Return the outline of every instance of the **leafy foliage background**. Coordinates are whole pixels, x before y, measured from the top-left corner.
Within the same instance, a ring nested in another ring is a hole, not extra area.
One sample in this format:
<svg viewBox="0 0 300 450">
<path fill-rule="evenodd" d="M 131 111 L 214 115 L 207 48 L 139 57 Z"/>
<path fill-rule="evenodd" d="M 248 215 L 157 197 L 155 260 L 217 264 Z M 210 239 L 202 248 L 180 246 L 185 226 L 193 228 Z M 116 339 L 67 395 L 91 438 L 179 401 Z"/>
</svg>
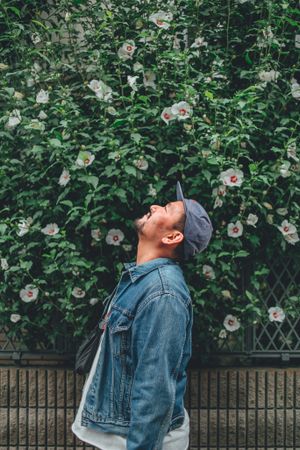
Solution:
<svg viewBox="0 0 300 450">
<path fill-rule="evenodd" d="M 296 251 L 284 238 L 276 226 L 285 218 L 296 227 L 299 222 L 299 163 L 287 158 L 287 147 L 298 146 L 299 126 L 299 99 L 292 95 L 292 81 L 300 83 L 299 52 L 295 39 L 299 29 L 299 10 L 297 1 L 224 1 L 216 0 L 163 2 L 159 1 L 92 2 L 79 0 L 51 2 L 2 0 L 1 5 L 1 117 L 0 121 L 1 151 L 1 258 L 6 258 L 9 267 L 1 272 L 0 322 L 7 327 L 8 335 L 20 339 L 33 349 L 42 342 L 46 349 L 60 336 L 67 336 L 71 343 L 83 337 L 101 313 L 103 300 L 118 280 L 124 262 L 135 259 L 136 236 L 132 226 L 133 219 L 146 213 L 152 203 L 164 204 L 175 199 L 175 182 L 181 180 L 186 197 L 197 198 L 208 212 L 214 225 L 214 235 L 207 249 L 192 261 L 183 265 L 193 298 L 195 315 L 194 345 L 203 350 L 212 347 L 223 325 L 225 315 L 231 313 L 241 320 L 240 332 L 255 320 L 268 320 L 262 304 L 249 288 L 246 298 L 242 293 L 242 269 L 253 260 L 253 282 L 259 287 L 260 277 L 266 273 L 265 259 Z M 215 207 L 214 189 L 220 186 L 220 172 L 236 167 L 244 172 L 244 183 L 239 187 L 229 187 L 221 207 Z M 190 118 L 166 124 L 161 118 L 162 109 L 180 101 L 187 101 L 194 109 Z M 100 100 L 88 86 L 92 79 L 101 80 L 113 90 L 112 102 Z M 159 10 L 170 11 L 173 15 L 169 29 L 159 29 L 148 17 Z M 142 71 L 134 71 L 133 65 L 138 62 L 156 74 L 156 88 L 144 87 Z M 37 301 L 23 303 L 18 293 L 30 282 L 40 289 Z M 107 245 L 105 237 L 111 228 L 121 229 L 125 237 L 120 246 Z M 133 40 L 137 47 L 131 59 L 123 60 L 118 57 L 118 50 L 127 40 Z M 79 169 L 74 164 L 79 151 L 91 151 L 95 158 L 89 166 Z M 243 235 L 235 239 L 227 235 L 227 225 L 238 220 L 244 225 Z M 17 236 L 18 223 L 29 217 L 34 220 L 25 236 Z M 9 117 L 14 109 L 19 109 L 22 120 L 16 127 L 6 128 Z M 57 223 L 59 234 L 47 237 L 40 230 L 50 223 Z M 279 72 L 276 80 L 263 82 L 258 73 L 272 70 Z M 71 178 L 66 187 L 57 184 L 63 168 L 69 169 Z M 36 103 L 36 97 L 41 88 L 49 92 L 49 101 L 44 104 Z M 215 279 L 207 279 L 202 271 L 205 263 L 214 268 Z M 286 160 L 291 162 L 290 176 L 282 177 L 279 170 Z M 127 75 L 139 75 L 136 92 L 128 84 Z M 286 314 L 297 314 L 297 301 L 286 303 Z M 256 214 L 259 219 L 255 227 L 246 224 L 248 213 Z M 87 293 L 84 298 L 75 298 L 71 293 L 76 285 Z M 135 163 L 141 157 L 148 162 L 148 170 L 140 170 Z M 197 47 L 190 46 L 201 35 L 208 44 Z M 101 230 L 101 240 L 91 238 L 91 229 Z M 15 323 L 9 321 L 12 313 L 20 314 L 22 319 Z M 288 215 L 283 217 L 275 211 L 287 207 Z M 46 120 L 37 119 L 41 109 L 47 114 Z M 149 184 L 158 192 L 156 196 L 149 194 Z M 99 297 L 99 303 L 91 306 L 89 299 Z M 224 298 L 223 290 L 231 292 L 231 298 Z"/>
</svg>

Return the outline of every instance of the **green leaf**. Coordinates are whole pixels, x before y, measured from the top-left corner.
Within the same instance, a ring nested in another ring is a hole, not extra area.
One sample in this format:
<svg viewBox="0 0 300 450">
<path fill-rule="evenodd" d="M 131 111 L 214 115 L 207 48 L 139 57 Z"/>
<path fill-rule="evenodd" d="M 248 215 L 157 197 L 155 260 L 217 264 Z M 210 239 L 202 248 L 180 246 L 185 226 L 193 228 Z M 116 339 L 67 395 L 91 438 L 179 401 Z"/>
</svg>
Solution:
<svg viewBox="0 0 300 450">
<path fill-rule="evenodd" d="M 245 257 L 249 255 L 250 253 L 244 250 L 239 250 L 235 255 L 235 257 Z"/>
<path fill-rule="evenodd" d="M 219 165 L 219 163 L 217 159 L 215 158 L 207 158 L 207 160 L 206 160 L 208 164 L 213 165 Z"/>
<path fill-rule="evenodd" d="M 127 120 L 125 119 L 118 119 L 114 121 L 111 125 L 112 128 L 117 128 L 127 123 Z"/>
<path fill-rule="evenodd" d="M 135 176 L 137 175 L 137 171 L 135 167 L 126 165 L 124 168 L 125 172 L 129 174 L 129 175 L 133 175 Z"/>
<path fill-rule="evenodd" d="M 95 176 L 91 175 L 82 175 L 77 178 L 81 181 L 84 181 L 90 184 L 96 189 L 98 185 L 99 181 L 99 178 Z"/>
<path fill-rule="evenodd" d="M 68 206 L 72 208 L 73 206 L 73 205 L 72 201 L 68 200 L 64 200 L 58 203 L 61 204 Z"/>
<path fill-rule="evenodd" d="M 246 51 L 245 54 L 245 61 L 248 63 L 246 64 L 252 65 L 253 63 L 249 55 L 248 51 Z"/>
<path fill-rule="evenodd" d="M 32 261 L 20 261 L 20 268 L 23 269 L 29 270 L 32 266 L 33 262 L 32 264 Z"/>
<path fill-rule="evenodd" d="M 1 235 L 5 234 L 6 231 L 8 227 L 5 223 L 1 223 L 0 226 L 0 234 L 3 234 Z"/>
<path fill-rule="evenodd" d="M 34 19 L 32 19 L 32 22 L 38 25 L 43 28 L 47 31 L 48 29 L 49 28 L 42 23 L 41 22 Z"/>
<path fill-rule="evenodd" d="M 53 138 L 55 139 L 51 139 L 50 138 L 49 143 L 52 147 L 56 147 L 57 148 L 62 146 L 62 144 L 60 140 Z"/>
<path fill-rule="evenodd" d="M 213 100 L 214 98 L 214 97 L 213 93 L 207 90 L 205 91 L 204 92 L 204 96 L 210 100 Z"/>
</svg>

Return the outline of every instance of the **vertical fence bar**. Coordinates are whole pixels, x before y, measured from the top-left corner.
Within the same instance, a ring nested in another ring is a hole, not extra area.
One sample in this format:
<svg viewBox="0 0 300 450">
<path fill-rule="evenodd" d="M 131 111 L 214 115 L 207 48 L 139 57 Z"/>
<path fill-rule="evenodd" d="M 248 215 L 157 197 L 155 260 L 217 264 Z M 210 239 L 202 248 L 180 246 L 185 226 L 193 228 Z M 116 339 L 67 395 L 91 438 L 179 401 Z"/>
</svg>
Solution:
<svg viewBox="0 0 300 450">
<path fill-rule="evenodd" d="M 217 448 L 219 447 L 220 443 L 220 373 L 218 369 L 217 371 L 217 387 L 216 385 L 217 391 L 217 397 L 216 395 L 217 400 L 216 404 L 217 420 L 217 431 L 216 435 L 217 439 L 216 444 Z"/>
<path fill-rule="evenodd" d="M 36 433 L 35 434 L 36 446 L 36 450 L 38 450 L 39 434 L 38 412 L 39 408 L 38 393 L 38 370 L 35 370 L 35 422 L 36 424 L 35 429 Z"/>
<path fill-rule="evenodd" d="M 10 402 L 10 371 L 11 370 L 7 369 L 7 385 L 8 383 L 7 392 L 7 430 L 6 434 L 7 438 L 7 447 L 9 450 L 10 442 Z"/>
<path fill-rule="evenodd" d="M 57 447 L 58 441 L 57 437 L 58 433 L 58 429 L 57 412 L 58 405 L 57 396 L 57 370 L 55 370 L 54 373 L 54 422 L 55 426 L 54 437 L 55 448 Z"/>
<path fill-rule="evenodd" d="M 249 402 L 249 373 L 247 369 L 246 374 L 246 400 L 245 404 L 246 412 L 246 419 L 245 417 L 246 424 L 245 443 L 246 449 L 248 446 L 248 432 L 249 426 L 248 428 L 249 418 L 248 414 Z"/>
<path fill-rule="evenodd" d="M 26 433 L 25 444 L 27 449 L 29 446 L 29 373 L 28 368 L 25 373 L 26 377 L 26 401 L 25 406 L 26 404 L 26 425 L 25 423 L 26 429 Z"/>
<path fill-rule="evenodd" d="M 264 380 L 265 399 L 265 413 L 264 415 L 265 419 L 264 438 L 264 445 L 266 449 L 268 446 L 268 373 L 266 370 Z"/>
</svg>

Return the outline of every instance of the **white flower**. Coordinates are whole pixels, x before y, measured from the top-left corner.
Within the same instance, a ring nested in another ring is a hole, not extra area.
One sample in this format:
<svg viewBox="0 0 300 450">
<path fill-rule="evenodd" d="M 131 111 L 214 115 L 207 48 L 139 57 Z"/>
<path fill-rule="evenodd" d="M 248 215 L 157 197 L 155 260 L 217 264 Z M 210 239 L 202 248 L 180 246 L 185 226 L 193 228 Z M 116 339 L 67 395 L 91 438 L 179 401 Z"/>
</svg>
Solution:
<svg viewBox="0 0 300 450">
<path fill-rule="evenodd" d="M 15 323 L 19 321 L 21 319 L 21 315 L 17 314 L 12 314 L 11 313 L 10 320 Z"/>
<path fill-rule="evenodd" d="M 224 200 L 220 199 L 221 198 L 217 196 L 215 200 L 213 208 L 216 209 L 214 208 L 221 207 L 223 205 L 223 201 Z"/>
<path fill-rule="evenodd" d="M 25 220 L 23 219 L 18 223 L 19 231 L 17 231 L 17 235 L 20 236 L 22 236 L 26 234 L 29 230 L 29 228 L 32 222 L 32 218 L 30 217 L 29 217 Z"/>
<path fill-rule="evenodd" d="M 140 158 L 139 159 L 134 161 L 134 164 L 138 169 L 143 170 L 147 170 L 148 168 L 148 164 L 147 160 L 146 160 L 142 157 Z"/>
<path fill-rule="evenodd" d="M 117 53 L 120 59 L 125 60 L 132 59 L 132 56 L 136 48 L 135 44 L 133 40 L 128 40 L 119 48 Z"/>
<path fill-rule="evenodd" d="M 36 286 L 31 284 L 27 284 L 25 287 L 25 289 L 21 289 L 19 293 L 21 300 L 27 303 L 36 300 L 36 299 L 38 295 L 38 288 L 36 288 Z"/>
<path fill-rule="evenodd" d="M 164 108 L 161 114 L 161 117 L 164 122 L 168 125 L 171 120 L 176 119 L 176 115 L 172 113 L 172 109 L 169 107 L 165 107 L 167 108 Z"/>
<path fill-rule="evenodd" d="M 32 129 L 40 131 L 44 131 L 45 129 L 45 124 L 36 119 L 32 119 L 29 124 L 24 127 L 26 129 Z"/>
<path fill-rule="evenodd" d="M 207 280 L 208 279 L 216 279 L 214 269 L 209 265 L 205 265 L 204 263 L 202 270 L 203 273 Z"/>
<path fill-rule="evenodd" d="M 287 157 L 290 158 L 294 159 L 297 162 L 299 162 L 299 159 L 296 154 L 297 149 L 296 144 L 296 142 L 292 142 L 288 145 L 287 152 Z"/>
<path fill-rule="evenodd" d="M 88 86 L 96 95 L 100 100 L 107 101 L 107 102 L 111 101 L 112 97 L 112 89 L 108 86 L 107 86 L 103 81 L 94 79 L 89 82 Z"/>
<path fill-rule="evenodd" d="M 170 27 L 170 23 L 169 23 L 173 18 L 173 14 L 169 12 L 164 12 L 166 11 L 159 10 L 158 12 L 154 13 L 149 16 L 149 20 L 151 21 L 155 24 L 160 28 L 167 29 Z"/>
<path fill-rule="evenodd" d="M 134 72 L 142 71 L 143 67 L 144 67 L 141 63 L 137 62 L 136 61 L 133 65 L 133 68 Z"/>
<path fill-rule="evenodd" d="M 117 113 L 117 111 L 114 107 L 110 106 L 108 107 L 107 108 L 107 112 L 111 115 L 115 116 Z"/>
<path fill-rule="evenodd" d="M 272 321 L 276 321 L 281 322 L 284 320 L 285 316 L 285 314 L 281 307 L 270 307 L 268 310 L 269 316 L 269 320 Z"/>
<path fill-rule="evenodd" d="M 91 232 L 91 237 L 97 241 L 100 241 L 102 233 L 101 232 L 99 228 L 95 229 L 92 229 Z"/>
<path fill-rule="evenodd" d="M 93 306 L 98 303 L 100 299 L 98 298 L 91 298 L 89 301 L 89 303 Z"/>
<path fill-rule="evenodd" d="M 156 89 L 156 85 L 155 81 L 156 77 L 155 73 L 152 71 L 146 71 L 143 76 L 143 83 L 145 87 L 151 87 L 154 89 Z"/>
<path fill-rule="evenodd" d="M 261 81 L 266 82 L 277 81 L 278 75 L 279 77 L 279 72 L 278 72 L 274 70 L 269 70 L 271 71 L 260 71 L 258 75 Z"/>
<path fill-rule="evenodd" d="M 128 252 L 132 250 L 132 245 L 130 244 L 123 244 L 122 246 L 125 251 L 129 251 Z"/>
<path fill-rule="evenodd" d="M 276 225 L 277 227 L 281 232 L 284 236 L 289 234 L 293 234 L 297 232 L 296 226 L 288 222 L 286 219 L 282 221 L 281 226 Z"/>
<path fill-rule="evenodd" d="M 24 98 L 24 94 L 18 91 L 15 91 L 13 97 L 17 100 L 22 100 Z"/>
<path fill-rule="evenodd" d="M 77 298 L 81 298 L 85 297 L 86 294 L 85 291 L 78 287 L 74 287 L 72 291 L 72 295 Z"/>
<path fill-rule="evenodd" d="M 267 223 L 272 224 L 273 224 L 274 215 L 272 214 L 267 214 L 266 219 Z"/>
<path fill-rule="evenodd" d="M 56 223 L 49 223 L 51 224 L 47 224 L 46 227 L 42 228 L 41 231 L 43 233 L 46 235 L 54 235 L 58 233 L 59 232 L 59 228 Z"/>
<path fill-rule="evenodd" d="M 294 244 L 300 241 L 299 237 L 297 233 L 292 233 L 294 234 L 288 234 L 284 236 L 284 238 L 289 244 L 296 245 Z"/>
<path fill-rule="evenodd" d="M 32 73 L 36 74 L 37 73 L 42 71 L 43 70 L 39 63 L 36 60 L 33 65 Z"/>
<path fill-rule="evenodd" d="M 291 164 L 289 161 L 284 161 L 279 168 L 280 175 L 284 178 L 288 177 L 292 174 L 291 173 L 288 169 L 290 168 Z"/>
<path fill-rule="evenodd" d="M 285 240 L 290 244 L 295 245 L 295 243 L 299 241 L 299 237 L 295 225 L 292 224 L 287 221 L 286 219 L 282 221 L 281 226 L 276 225 L 276 226 L 281 232 Z"/>
<path fill-rule="evenodd" d="M 9 117 L 7 124 L 6 122 L 6 127 L 9 128 L 13 128 L 18 125 L 21 121 L 22 120 L 20 112 L 20 110 L 16 109 L 14 109 L 11 113 Z"/>
<path fill-rule="evenodd" d="M 39 34 L 35 32 L 36 33 L 31 34 L 31 39 L 34 44 L 37 44 L 41 42 L 41 38 Z"/>
<path fill-rule="evenodd" d="M 5 258 L 1 258 L 1 267 L 3 270 L 7 270 L 9 267 L 8 262 L 7 264 L 7 259 Z"/>
<path fill-rule="evenodd" d="M 155 197 L 156 197 L 157 193 L 156 189 L 155 189 L 151 183 L 148 186 L 148 195 Z"/>
<path fill-rule="evenodd" d="M 44 103 L 48 103 L 49 99 L 49 92 L 42 89 L 38 92 L 38 93 L 36 97 L 36 102 L 44 104 Z"/>
<path fill-rule="evenodd" d="M 296 34 L 295 37 L 295 46 L 296 48 L 300 48 L 300 34 Z"/>
<path fill-rule="evenodd" d="M 68 10 L 65 14 L 65 17 L 64 18 L 66 22 L 69 22 L 71 18 L 71 14 Z"/>
<path fill-rule="evenodd" d="M 66 186 L 67 184 L 70 180 L 70 175 L 69 170 L 68 170 L 64 168 L 60 176 L 58 183 L 62 186 Z"/>
<path fill-rule="evenodd" d="M 1 71 L 4 70 L 8 69 L 9 67 L 10 66 L 2 63 L 0 63 L 0 69 Z"/>
<path fill-rule="evenodd" d="M 240 328 L 240 323 L 238 319 L 234 316 L 230 314 L 227 314 L 225 318 L 223 324 L 225 328 L 229 331 L 234 331 Z"/>
<path fill-rule="evenodd" d="M 244 173 L 240 170 L 231 168 L 225 171 L 222 171 L 219 177 L 221 181 L 222 181 L 224 185 L 233 186 L 241 186 L 243 179 Z"/>
<path fill-rule="evenodd" d="M 192 108 L 187 102 L 183 101 L 174 104 L 171 108 L 172 113 L 179 119 L 177 120 L 183 120 L 187 118 L 189 118 L 192 113 Z"/>
<path fill-rule="evenodd" d="M 300 100 L 300 86 L 297 81 L 298 80 L 293 79 L 292 81 L 291 88 L 291 93 L 293 97 L 297 100 Z"/>
<path fill-rule="evenodd" d="M 46 113 L 42 110 L 41 110 L 38 116 L 39 119 L 44 120 L 48 117 Z"/>
<path fill-rule="evenodd" d="M 27 87 L 32 87 L 35 83 L 34 79 L 32 78 L 27 78 L 26 83 Z"/>
<path fill-rule="evenodd" d="M 229 223 L 227 227 L 227 232 L 229 237 L 233 237 L 236 238 L 242 235 L 243 233 L 243 227 L 242 223 L 238 220 L 237 219 L 236 223 Z"/>
<path fill-rule="evenodd" d="M 226 330 L 222 329 L 219 333 L 219 338 L 224 339 L 227 337 L 227 333 Z"/>
<path fill-rule="evenodd" d="M 269 209 L 269 210 L 273 209 L 273 207 L 270 203 L 266 202 L 261 203 L 265 206 L 265 208 Z"/>
<path fill-rule="evenodd" d="M 203 46 L 207 47 L 208 43 L 204 40 L 204 37 L 200 37 L 202 36 L 198 37 L 197 37 L 193 43 L 191 44 L 190 48 L 198 48 Z"/>
<path fill-rule="evenodd" d="M 232 298 L 231 293 L 229 290 L 222 290 L 221 292 L 224 298 L 229 299 L 231 299 Z"/>
<path fill-rule="evenodd" d="M 226 195 L 226 193 L 227 189 L 225 185 L 219 185 L 218 187 L 213 189 L 212 194 L 215 196 L 219 196 L 221 197 Z"/>
<path fill-rule="evenodd" d="M 120 245 L 120 242 L 124 239 L 124 235 L 122 231 L 119 229 L 110 229 L 106 237 L 106 243 L 110 245 L 114 245 L 116 246 Z"/>
<path fill-rule="evenodd" d="M 288 214 L 288 209 L 286 208 L 278 208 L 277 210 L 276 208 L 276 212 L 280 215 L 284 215 L 283 216 Z"/>
<path fill-rule="evenodd" d="M 255 223 L 256 224 L 258 220 L 258 219 L 257 215 L 250 213 L 249 214 L 246 221 L 247 224 L 256 227 Z"/>
<path fill-rule="evenodd" d="M 127 79 L 127 81 L 129 85 L 132 89 L 133 91 L 137 91 L 138 87 L 137 89 L 136 81 L 138 77 L 138 75 L 136 76 L 129 76 L 128 74 Z"/>
<path fill-rule="evenodd" d="M 270 25 L 269 25 L 264 29 L 263 30 L 263 36 L 267 39 L 272 39 L 274 37 L 274 33 L 273 33 Z"/>
<path fill-rule="evenodd" d="M 91 152 L 87 151 L 80 151 L 77 158 L 75 162 L 76 166 L 81 168 L 89 166 L 94 161 L 95 157 Z"/>
</svg>

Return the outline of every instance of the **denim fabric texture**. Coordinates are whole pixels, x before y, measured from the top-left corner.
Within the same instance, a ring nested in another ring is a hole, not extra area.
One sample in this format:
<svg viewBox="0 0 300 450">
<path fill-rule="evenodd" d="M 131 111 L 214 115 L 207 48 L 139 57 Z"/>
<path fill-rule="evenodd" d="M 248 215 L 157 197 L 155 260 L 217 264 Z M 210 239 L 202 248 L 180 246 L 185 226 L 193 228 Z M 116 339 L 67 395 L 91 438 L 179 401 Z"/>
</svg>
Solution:
<svg viewBox="0 0 300 450">
<path fill-rule="evenodd" d="M 184 397 L 187 379 L 186 368 L 191 356 L 192 348 L 192 333 L 193 315 L 191 297 L 179 263 L 169 258 L 158 258 L 138 265 L 134 262 L 124 264 L 125 269 L 122 273 L 118 284 L 111 299 L 111 306 L 106 319 L 106 331 L 103 336 L 103 346 L 95 372 L 87 393 L 81 417 L 81 426 L 126 436 L 127 440 L 127 450 L 161 450 L 164 437 L 168 432 L 181 426 L 184 420 Z"/>
</svg>

